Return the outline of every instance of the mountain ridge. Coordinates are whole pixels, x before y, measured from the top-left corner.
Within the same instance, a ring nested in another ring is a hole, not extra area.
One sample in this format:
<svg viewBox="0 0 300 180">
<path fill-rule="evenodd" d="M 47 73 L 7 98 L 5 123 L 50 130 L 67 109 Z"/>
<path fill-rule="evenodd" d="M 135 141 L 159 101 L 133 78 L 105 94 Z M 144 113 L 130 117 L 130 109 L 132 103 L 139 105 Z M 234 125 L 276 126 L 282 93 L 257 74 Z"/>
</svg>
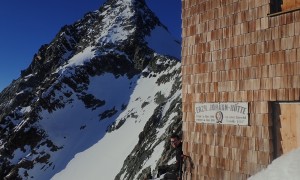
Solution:
<svg viewBox="0 0 300 180">
<path fill-rule="evenodd" d="M 29 67 L 21 72 L 21 76 L 0 93 L 0 177 L 4 179 L 49 179 L 64 169 L 71 159 L 79 152 L 85 151 L 99 142 L 110 133 L 118 132 L 133 121 L 142 127 L 147 124 L 148 128 L 139 129 L 133 134 L 139 138 L 132 153 L 142 148 L 138 145 L 142 142 L 164 142 L 162 139 L 158 141 L 159 137 L 153 139 L 155 132 L 148 132 L 149 127 L 155 127 L 153 120 L 157 119 L 172 127 L 168 132 L 180 129 L 180 119 L 169 115 L 173 113 L 180 117 L 180 61 L 171 54 L 167 56 L 158 53 L 147 45 L 155 46 L 151 33 L 158 28 L 160 32 L 168 33 L 167 29 L 160 23 L 158 19 L 147 7 L 144 1 L 127 0 L 121 1 L 108 0 L 99 10 L 87 14 L 80 20 L 71 25 L 63 27 L 51 43 L 41 46 Z M 140 173 L 142 169 L 135 164 L 127 165 L 128 168 L 123 168 L 119 174 L 130 174 L 124 178 L 130 179 L 144 176 Z M 167 109 L 158 117 L 153 114 L 163 108 Z M 180 51 L 180 44 L 174 40 L 172 47 L 177 46 Z M 154 91 L 143 90 L 143 87 L 148 87 Z M 167 111 L 171 102 L 173 110 Z M 117 13 L 117 11 L 123 12 L 123 16 Z M 141 91 L 149 92 L 145 96 Z M 167 127 L 161 125 L 159 129 Z M 115 179 L 121 178 L 118 174 Z M 138 91 L 137 95 L 132 94 Z M 134 95 L 137 99 L 132 99 Z"/>
</svg>

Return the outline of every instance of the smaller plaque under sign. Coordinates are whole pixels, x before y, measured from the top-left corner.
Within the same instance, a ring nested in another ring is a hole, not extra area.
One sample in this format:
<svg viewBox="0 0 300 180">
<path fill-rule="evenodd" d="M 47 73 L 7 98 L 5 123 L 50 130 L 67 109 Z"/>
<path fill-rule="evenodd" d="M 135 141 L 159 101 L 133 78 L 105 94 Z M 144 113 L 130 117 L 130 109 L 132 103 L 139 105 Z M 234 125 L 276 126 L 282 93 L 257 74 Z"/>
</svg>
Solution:
<svg viewBox="0 0 300 180">
<path fill-rule="evenodd" d="M 198 123 L 206 123 L 221 124 L 242 125 L 248 125 L 248 103 L 246 102 L 228 102 L 226 103 L 196 103 L 195 106 L 195 121 Z"/>
</svg>

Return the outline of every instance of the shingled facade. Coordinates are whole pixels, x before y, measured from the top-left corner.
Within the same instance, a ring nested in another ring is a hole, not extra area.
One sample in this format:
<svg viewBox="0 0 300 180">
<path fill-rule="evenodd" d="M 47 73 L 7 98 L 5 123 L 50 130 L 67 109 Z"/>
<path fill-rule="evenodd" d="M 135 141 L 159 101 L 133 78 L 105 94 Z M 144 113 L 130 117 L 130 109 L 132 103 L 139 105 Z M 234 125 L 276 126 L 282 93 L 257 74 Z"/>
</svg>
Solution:
<svg viewBox="0 0 300 180">
<path fill-rule="evenodd" d="M 300 138 L 300 112 L 300 11 L 297 7 L 285 9 L 283 1 L 280 7 L 274 7 L 274 3 L 269 0 L 182 0 L 182 84 L 183 118 L 183 143 L 184 153 L 192 158 L 194 168 L 188 174 L 187 178 L 196 180 L 207 179 L 224 179 L 237 180 L 246 179 L 264 168 L 277 157 L 299 146 Z M 212 103 L 221 103 L 226 106 L 235 103 L 242 103 L 247 105 L 247 125 L 238 124 L 208 123 L 196 121 L 196 106 L 208 106 Z"/>
</svg>

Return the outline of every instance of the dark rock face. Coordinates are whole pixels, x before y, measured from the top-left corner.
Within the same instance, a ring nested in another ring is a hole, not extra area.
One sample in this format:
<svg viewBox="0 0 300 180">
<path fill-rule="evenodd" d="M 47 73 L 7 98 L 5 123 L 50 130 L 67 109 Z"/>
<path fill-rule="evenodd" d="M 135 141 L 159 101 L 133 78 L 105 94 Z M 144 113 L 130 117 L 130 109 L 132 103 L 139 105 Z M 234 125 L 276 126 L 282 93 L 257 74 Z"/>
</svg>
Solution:
<svg viewBox="0 0 300 180">
<path fill-rule="evenodd" d="M 164 126 L 163 122 L 166 117 L 162 119 L 156 116 L 155 112 L 144 128 L 144 130 L 140 133 L 139 137 L 139 141 L 133 150 L 131 154 L 127 157 L 121 170 L 115 179 L 120 179 L 121 175 L 125 175 L 123 179 L 135 179 L 134 177 L 138 174 L 137 179 L 143 180 L 145 176 L 154 171 L 158 169 L 152 169 L 148 167 L 142 169 L 144 162 L 150 157 L 151 157 L 154 152 L 155 147 L 160 143 L 165 142 L 165 150 L 161 156 L 162 158 L 157 163 L 156 167 L 162 164 L 166 164 L 174 157 L 174 153 L 171 148 L 169 141 L 169 136 L 174 132 L 180 132 L 182 127 L 181 122 L 182 115 L 180 114 L 174 119 L 172 124 L 167 128 L 163 136 L 157 137 L 156 130 L 160 126 Z M 182 99 L 176 99 L 173 103 L 179 105 L 169 110 L 170 114 L 172 112 L 180 111 L 181 109 L 179 102 Z M 142 170 L 145 170 L 140 173 L 139 174 L 137 173 Z M 158 120 L 162 120 L 162 122 L 157 122 Z M 159 108 L 155 110 L 158 111 Z M 149 148 L 150 144 L 152 146 Z"/>
<path fill-rule="evenodd" d="M 170 93 L 166 96 L 161 92 L 156 92 L 155 102 L 156 106 L 155 111 L 140 133 L 138 142 L 126 160 L 116 179 L 123 176 L 127 179 L 141 178 L 150 171 L 149 167 L 144 168 L 143 164 L 153 153 L 155 147 L 162 142 L 174 131 L 179 132 L 181 128 L 181 98 L 179 94 L 181 87 L 180 62 L 174 58 L 155 54 L 154 50 L 148 47 L 144 39 L 156 25 L 165 28 L 158 19 L 146 6 L 144 0 L 131 0 L 129 5 L 115 0 L 109 0 L 97 11 L 88 13 L 74 24 L 62 27 L 54 39 L 48 44 L 42 45 L 39 50 L 33 57 L 32 62 L 29 67 L 22 71 L 20 77 L 14 81 L 0 93 L 0 179 L 36 179 L 38 174 L 32 174 L 32 170 L 40 167 L 40 172 L 47 172 L 48 179 L 63 168 L 53 159 L 54 154 L 63 154 L 64 150 L 72 136 L 62 135 L 53 138 L 47 127 L 55 118 L 50 118 L 56 112 L 65 113 L 64 117 L 69 115 L 66 109 L 76 107 L 79 101 L 90 112 L 95 114 L 95 119 L 109 132 L 116 131 L 126 123 L 126 117 L 116 123 L 116 117 L 126 109 L 128 101 L 113 105 L 112 97 L 100 97 L 91 91 L 91 80 L 111 73 L 115 79 L 122 77 L 132 80 L 129 89 L 135 86 L 133 78 L 146 77 L 150 79 L 160 76 L 156 82 L 158 86 L 174 81 Z M 168 149 L 168 143 L 166 143 L 166 149 L 163 153 L 168 158 L 159 160 L 158 163 L 170 161 L 173 152 Z M 80 131 L 87 130 L 88 125 L 83 123 L 76 125 L 70 124 Z M 110 34 L 117 34 L 123 33 L 120 39 L 108 41 Z M 115 12 L 127 11 L 132 13 L 128 18 Z M 138 106 L 143 108 L 148 106 L 151 102 L 141 102 Z M 165 133 L 157 136 L 157 130 L 165 129 Z M 137 113 L 128 113 L 130 117 L 138 118 Z M 122 27 L 120 33 L 114 29 L 115 26 Z M 99 140 L 100 136 L 95 138 L 94 143 Z M 82 146 L 88 148 L 93 143 Z M 84 56 L 87 52 L 92 55 Z M 169 116 L 175 112 L 176 116 Z M 66 122 L 59 122 L 60 126 Z M 126 94 L 128 99 L 131 94 Z"/>
<path fill-rule="evenodd" d="M 153 114 L 147 122 L 143 130 L 139 135 L 139 140 L 135 147 L 125 160 L 122 168 L 118 174 L 115 178 L 115 180 L 121 179 L 121 175 L 125 179 L 137 179 L 144 180 L 147 175 L 152 173 L 157 170 L 158 165 L 166 164 L 174 157 L 174 153 L 169 142 L 169 138 L 171 134 L 176 133 L 181 136 L 182 121 L 181 100 L 180 96 L 173 99 L 171 98 L 176 96 L 174 93 L 181 89 L 180 69 L 176 69 L 178 70 L 168 76 L 177 77 L 176 81 L 174 82 L 170 96 L 165 98 L 165 101 L 161 101 L 158 105 Z M 161 143 L 165 143 L 164 148 L 165 149 L 158 160 L 154 170 L 149 167 L 143 167 L 143 165 L 153 154 L 155 148 Z M 166 107 L 166 102 L 168 99 L 172 99 L 171 103 L 167 110 L 163 115 L 163 111 Z M 171 114 L 176 114 L 169 125 L 166 124 L 170 119 Z M 160 135 L 156 132 L 165 127 L 164 134 Z"/>
</svg>

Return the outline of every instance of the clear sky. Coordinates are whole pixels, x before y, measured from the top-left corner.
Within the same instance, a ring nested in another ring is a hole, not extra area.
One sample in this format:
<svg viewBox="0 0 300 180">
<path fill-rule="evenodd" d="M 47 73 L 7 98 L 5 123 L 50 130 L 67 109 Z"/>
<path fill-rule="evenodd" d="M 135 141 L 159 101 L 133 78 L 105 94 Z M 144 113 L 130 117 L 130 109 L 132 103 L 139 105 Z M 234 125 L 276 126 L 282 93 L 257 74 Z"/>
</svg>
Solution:
<svg viewBox="0 0 300 180">
<path fill-rule="evenodd" d="M 106 1 L 104 0 L 53 0 L 49 1 L 33 0 L 1 0 L 0 3 L 0 81 L 0 92 L 14 80 L 20 76 L 20 72 L 28 67 L 32 60 L 33 55 L 37 52 L 41 45 L 50 43 L 62 26 L 71 24 L 83 17 L 85 13 L 96 10 Z M 177 39 L 181 39 L 181 0 L 146 0 L 147 3 L 151 10 L 160 18 L 161 22 L 167 26 L 169 30 Z"/>
</svg>

